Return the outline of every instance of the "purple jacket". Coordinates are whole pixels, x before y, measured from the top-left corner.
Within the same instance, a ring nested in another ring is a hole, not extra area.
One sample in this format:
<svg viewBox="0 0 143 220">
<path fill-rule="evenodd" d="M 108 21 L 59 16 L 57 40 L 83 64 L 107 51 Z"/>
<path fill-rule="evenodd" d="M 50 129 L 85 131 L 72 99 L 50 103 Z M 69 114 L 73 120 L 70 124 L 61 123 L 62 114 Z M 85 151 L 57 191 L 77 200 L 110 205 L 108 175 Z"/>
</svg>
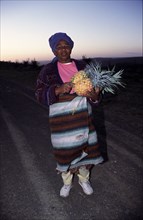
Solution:
<svg viewBox="0 0 143 220">
<path fill-rule="evenodd" d="M 52 62 L 44 66 L 40 72 L 38 77 L 37 80 L 36 90 L 35 94 L 37 99 L 40 103 L 45 105 L 48 106 L 58 101 L 58 96 L 55 95 L 55 87 L 57 87 L 59 85 L 63 84 L 63 82 L 61 78 L 60 77 L 57 66 L 57 61 L 53 62 Z M 86 63 L 82 60 L 77 60 L 73 59 L 75 63 L 78 70 L 78 71 L 84 69 L 86 65 Z"/>
</svg>

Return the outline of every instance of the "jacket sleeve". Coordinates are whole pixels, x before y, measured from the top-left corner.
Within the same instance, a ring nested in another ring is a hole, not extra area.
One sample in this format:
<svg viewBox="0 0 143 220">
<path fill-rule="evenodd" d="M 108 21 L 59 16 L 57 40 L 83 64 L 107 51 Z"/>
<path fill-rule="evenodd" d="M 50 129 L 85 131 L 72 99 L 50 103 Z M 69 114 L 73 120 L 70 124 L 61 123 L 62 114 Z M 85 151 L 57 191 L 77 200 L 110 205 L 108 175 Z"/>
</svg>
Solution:
<svg viewBox="0 0 143 220">
<path fill-rule="evenodd" d="M 55 91 L 56 86 L 57 88 L 57 83 L 54 83 L 57 81 L 53 81 L 53 79 L 51 75 L 47 73 L 49 72 L 47 67 L 45 66 L 40 72 L 37 79 L 35 95 L 38 102 L 44 105 L 48 106 L 56 102 L 57 102 L 58 97 L 56 96 Z"/>
</svg>

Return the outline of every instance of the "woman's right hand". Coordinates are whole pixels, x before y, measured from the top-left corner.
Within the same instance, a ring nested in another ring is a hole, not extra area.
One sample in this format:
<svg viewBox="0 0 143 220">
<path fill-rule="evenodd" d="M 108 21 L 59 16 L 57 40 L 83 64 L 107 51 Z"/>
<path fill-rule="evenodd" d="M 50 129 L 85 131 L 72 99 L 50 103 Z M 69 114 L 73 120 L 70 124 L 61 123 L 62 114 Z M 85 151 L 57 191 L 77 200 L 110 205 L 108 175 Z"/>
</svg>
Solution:
<svg viewBox="0 0 143 220">
<path fill-rule="evenodd" d="M 72 83 L 68 82 L 65 83 L 55 89 L 55 91 L 56 95 L 65 94 L 66 93 L 70 93 L 70 92 L 72 88 Z"/>
</svg>

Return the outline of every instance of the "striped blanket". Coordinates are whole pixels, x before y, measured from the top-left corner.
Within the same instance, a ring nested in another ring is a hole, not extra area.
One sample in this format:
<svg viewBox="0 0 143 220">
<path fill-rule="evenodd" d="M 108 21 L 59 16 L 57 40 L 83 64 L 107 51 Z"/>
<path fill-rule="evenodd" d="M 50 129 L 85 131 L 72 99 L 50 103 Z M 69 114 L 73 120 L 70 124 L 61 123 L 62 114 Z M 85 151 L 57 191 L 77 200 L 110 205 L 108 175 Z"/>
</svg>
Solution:
<svg viewBox="0 0 143 220">
<path fill-rule="evenodd" d="M 51 141 L 53 146 L 53 150 L 57 163 L 57 170 L 61 172 L 67 171 L 74 168 L 84 165 L 96 164 L 100 163 L 104 160 L 100 155 L 98 142 L 97 139 L 97 135 L 94 127 L 92 123 L 92 109 L 90 105 L 87 101 L 86 97 L 77 96 L 73 95 L 64 95 L 59 97 L 59 102 L 51 105 L 49 111 L 49 120 L 51 132 Z"/>
</svg>

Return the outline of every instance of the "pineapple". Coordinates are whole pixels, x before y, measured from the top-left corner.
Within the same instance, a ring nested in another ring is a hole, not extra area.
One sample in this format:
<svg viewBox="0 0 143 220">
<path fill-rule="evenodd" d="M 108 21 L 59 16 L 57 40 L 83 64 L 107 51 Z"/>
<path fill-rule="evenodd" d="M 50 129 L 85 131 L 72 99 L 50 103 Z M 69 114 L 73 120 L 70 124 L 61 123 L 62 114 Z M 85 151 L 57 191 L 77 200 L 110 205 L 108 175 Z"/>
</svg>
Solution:
<svg viewBox="0 0 143 220">
<path fill-rule="evenodd" d="M 78 72 L 73 76 L 75 77 L 72 77 L 71 81 L 74 85 L 75 84 L 80 81 L 82 81 L 82 80 L 87 78 L 87 74 L 82 70 Z"/>
<path fill-rule="evenodd" d="M 72 77 L 71 81 L 73 84 L 73 88 L 77 95 L 82 96 L 86 95 L 86 93 L 92 91 L 93 87 L 92 83 L 90 79 L 85 72 L 85 71 L 82 70 L 78 72 L 73 76 L 75 77 Z"/>
<path fill-rule="evenodd" d="M 73 85 L 73 88 L 76 93 L 81 96 L 85 96 L 87 92 L 91 92 L 94 88 L 99 87 L 104 95 L 104 92 L 109 92 L 114 94 L 114 89 L 118 87 L 118 85 L 123 86 L 124 88 L 124 84 L 121 81 L 121 76 L 123 72 L 123 70 L 121 70 L 116 73 L 115 72 L 115 68 L 114 66 L 112 70 L 103 70 L 101 69 L 101 65 L 98 63 L 89 63 L 85 68 L 85 69 L 78 72 L 72 77 L 71 81 Z"/>
<path fill-rule="evenodd" d="M 86 95 L 87 92 L 91 92 L 93 88 L 93 86 L 91 80 L 88 78 L 84 78 L 84 79 L 79 81 L 76 83 L 75 83 L 73 87 L 75 92 L 76 92 L 77 95 L 82 96 Z"/>
</svg>

